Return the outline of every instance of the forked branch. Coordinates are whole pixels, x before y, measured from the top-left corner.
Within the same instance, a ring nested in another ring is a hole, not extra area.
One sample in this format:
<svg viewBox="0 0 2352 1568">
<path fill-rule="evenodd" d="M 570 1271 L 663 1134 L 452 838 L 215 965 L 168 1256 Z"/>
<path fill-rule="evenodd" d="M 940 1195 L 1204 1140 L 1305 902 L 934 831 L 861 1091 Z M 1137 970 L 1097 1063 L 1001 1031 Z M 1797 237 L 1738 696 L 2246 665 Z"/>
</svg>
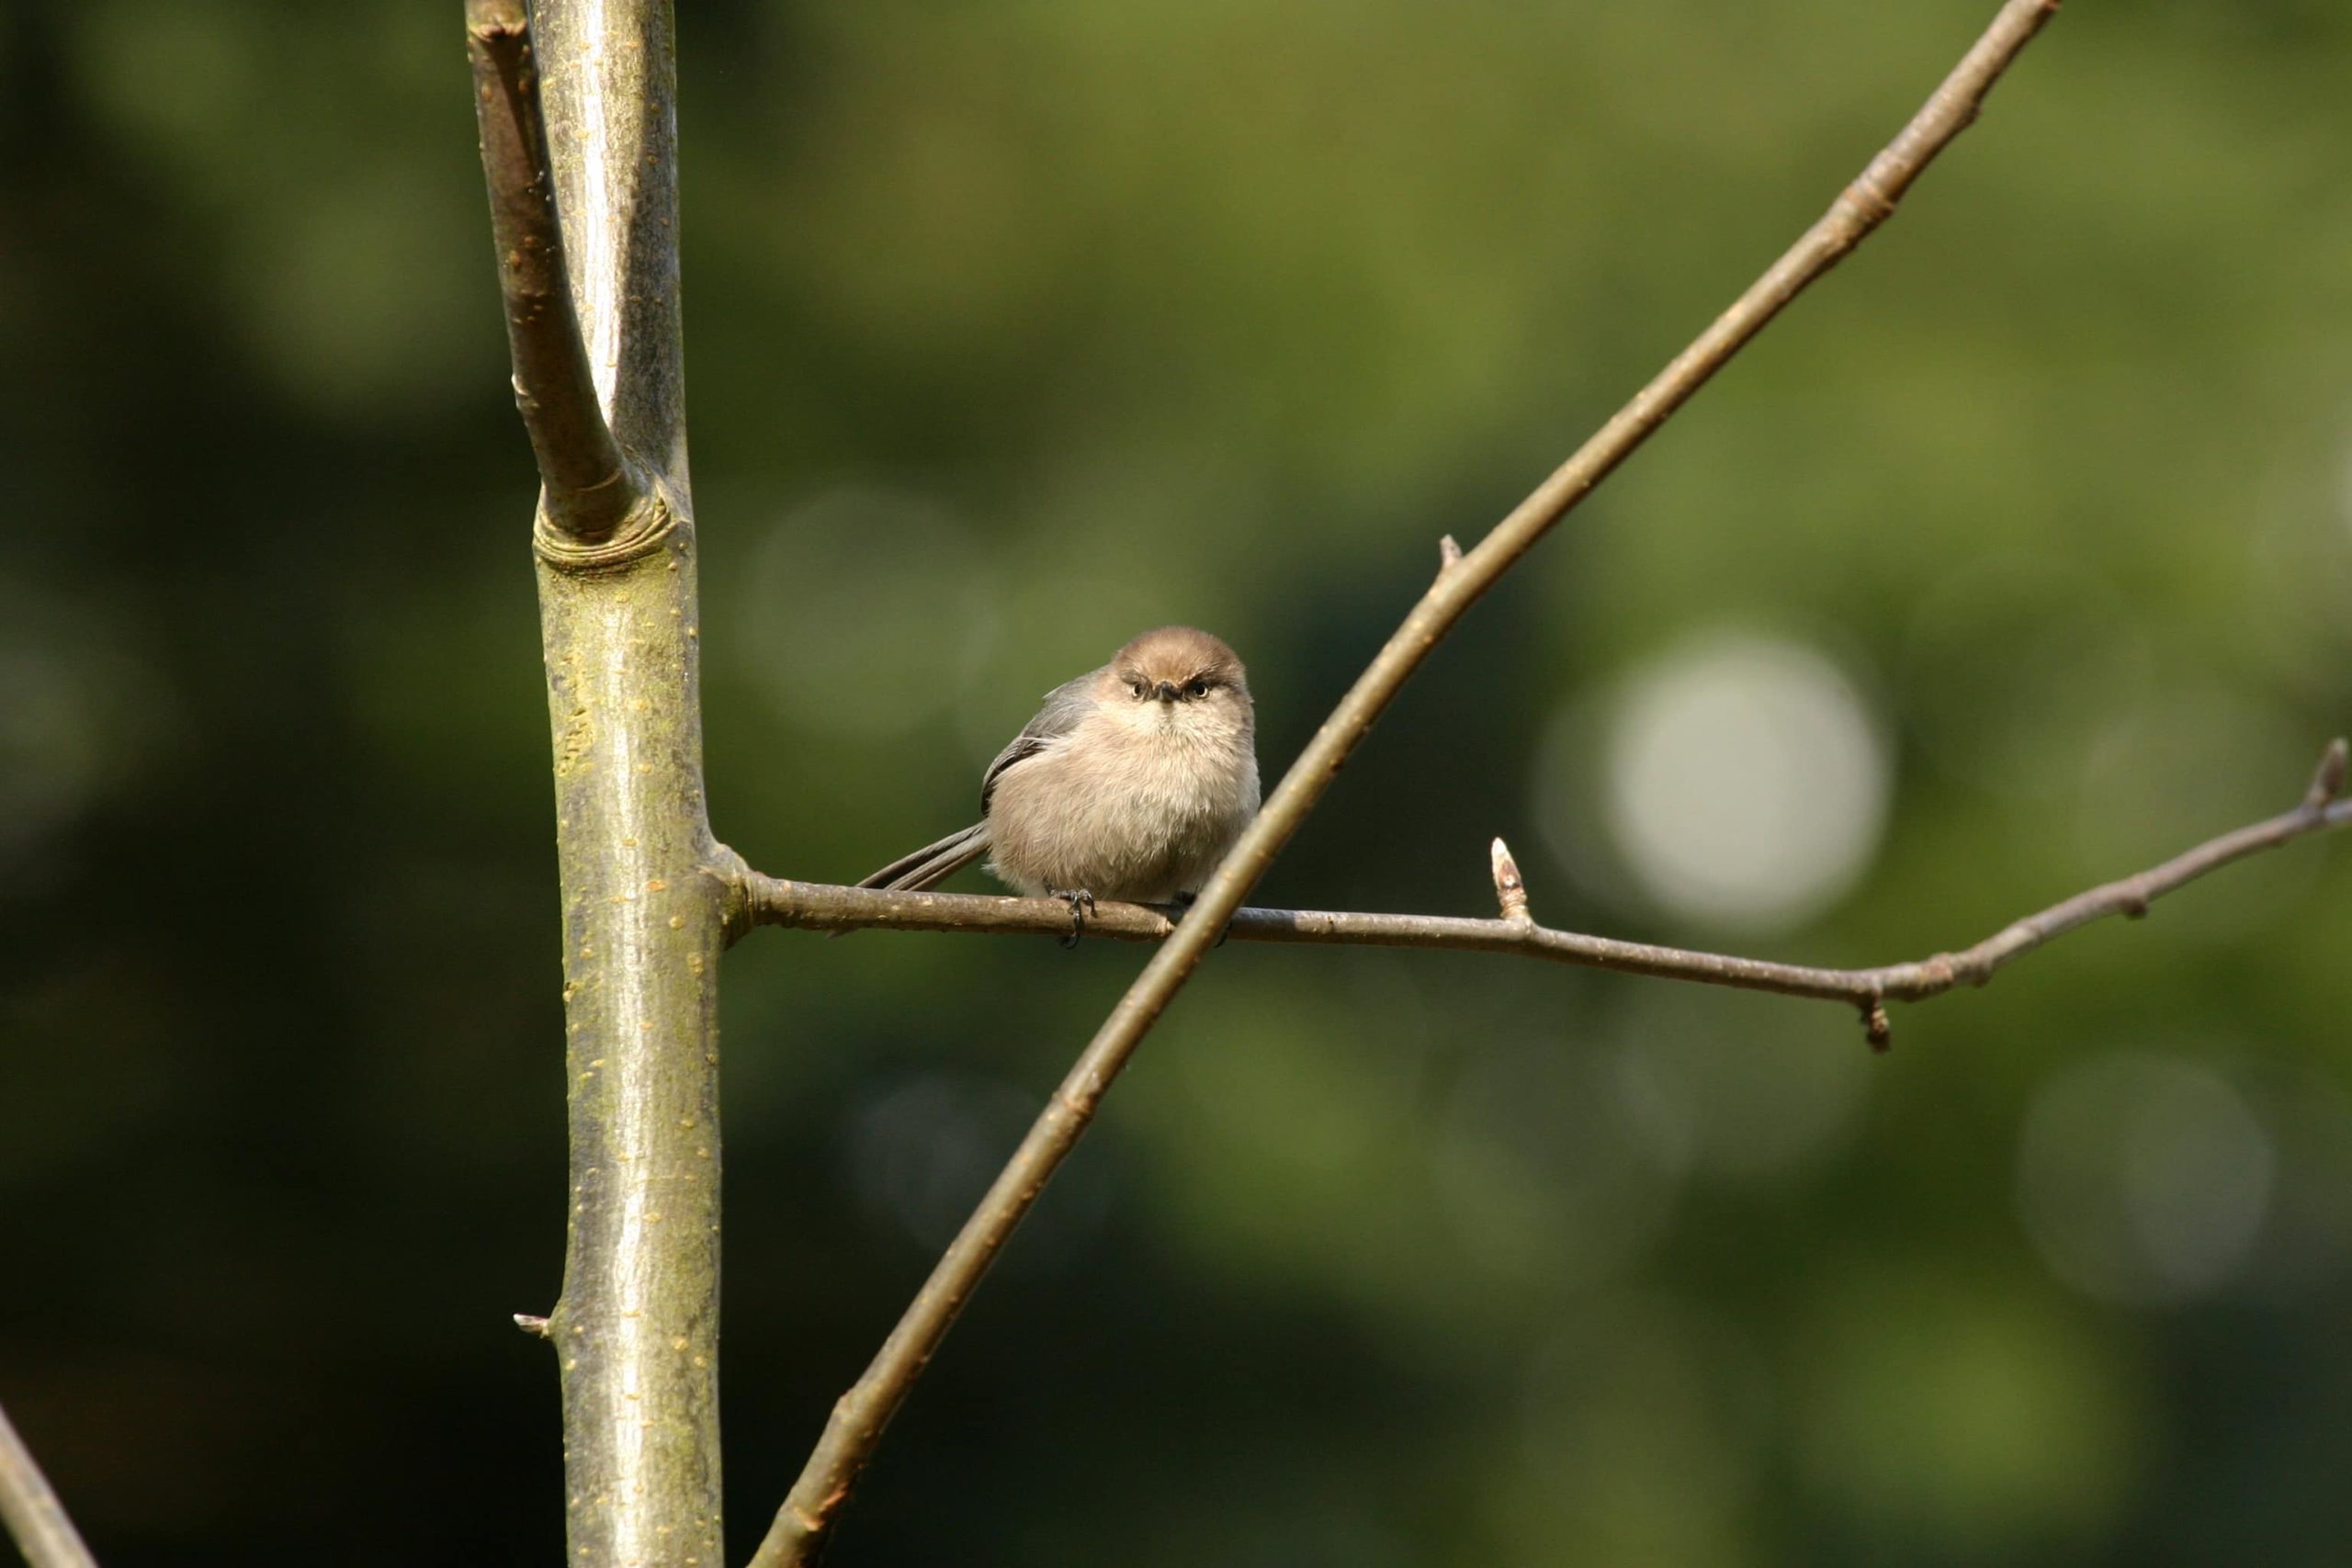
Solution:
<svg viewBox="0 0 2352 1568">
<path fill-rule="evenodd" d="M 0 1517 L 31 1568 L 96 1568 L 96 1562 L 33 1457 L 7 1418 L 5 1410 L 0 1410 Z"/>
<path fill-rule="evenodd" d="M 545 513 L 549 525 L 581 544 L 597 544 L 615 533 L 639 502 L 641 491 L 603 413 L 570 287 L 551 169 L 537 59 L 524 0 L 467 0 L 467 34 L 476 94 L 481 145 L 509 335 L 516 398 L 546 491 Z"/>
<path fill-rule="evenodd" d="M 698 692 L 700 608 L 684 431 L 677 235 L 673 0 L 467 0 L 466 17 L 518 401 L 545 482 L 533 535 L 552 749 L 557 864 L 560 872 L 570 1177 L 562 1286 L 550 1310 L 525 1324 L 553 1349 L 562 1409 L 567 1562 L 581 1568 L 719 1563 L 724 1540 L 718 1410 L 720 1139 L 717 996 L 725 885 L 710 865 Z"/>
<path fill-rule="evenodd" d="M 1346 759 L 1422 660 L 1486 591 L 1807 286 L 1830 269 L 1885 220 L 1919 173 L 1974 118 L 1992 85 L 2057 7 L 2057 0 L 2007 0 L 1990 26 L 1920 110 L 1808 231 L 1593 437 L 1460 560 L 1446 559 L 1434 583 L 1326 720 L 1200 895 L 1189 916 L 1165 942 L 1105 1021 L 856 1384 L 844 1395 L 752 1561 L 753 1568 L 782 1568 L 813 1559 L 892 1416 L 1022 1217 L 1083 1132 L 1102 1095 L 1270 863 L 1333 781 Z"/>
</svg>

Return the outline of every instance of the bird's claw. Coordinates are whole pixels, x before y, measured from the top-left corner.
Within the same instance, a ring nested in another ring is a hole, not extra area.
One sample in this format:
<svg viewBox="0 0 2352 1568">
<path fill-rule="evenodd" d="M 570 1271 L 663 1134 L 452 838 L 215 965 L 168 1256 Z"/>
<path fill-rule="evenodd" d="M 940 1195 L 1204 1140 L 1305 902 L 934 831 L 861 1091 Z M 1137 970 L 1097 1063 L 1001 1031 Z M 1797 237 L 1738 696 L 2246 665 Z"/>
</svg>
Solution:
<svg viewBox="0 0 2352 1568">
<path fill-rule="evenodd" d="M 1080 889 L 1047 889 L 1049 896 L 1062 899 L 1069 905 L 1072 927 L 1068 934 L 1058 943 L 1066 950 L 1074 948 L 1082 937 L 1086 917 L 1094 912 L 1096 902 L 1095 897 L 1090 890 Z"/>
</svg>

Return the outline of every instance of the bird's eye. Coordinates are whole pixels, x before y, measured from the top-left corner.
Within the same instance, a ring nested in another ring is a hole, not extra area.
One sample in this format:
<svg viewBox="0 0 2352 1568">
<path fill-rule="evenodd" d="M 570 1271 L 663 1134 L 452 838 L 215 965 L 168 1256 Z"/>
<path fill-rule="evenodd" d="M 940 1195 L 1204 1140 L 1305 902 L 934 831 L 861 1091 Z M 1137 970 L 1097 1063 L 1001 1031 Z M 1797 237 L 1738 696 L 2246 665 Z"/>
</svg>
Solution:
<svg viewBox="0 0 2352 1568">
<path fill-rule="evenodd" d="M 1138 699 L 1144 698 L 1148 694 L 1149 687 L 1148 683 L 1140 680 L 1130 682 L 1130 690 L 1132 694 Z"/>
<path fill-rule="evenodd" d="M 1210 682 L 1204 679 L 1193 679 L 1186 688 L 1190 696 L 1196 699 L 1206 695 L 1210 688 Z"/>
</svg>

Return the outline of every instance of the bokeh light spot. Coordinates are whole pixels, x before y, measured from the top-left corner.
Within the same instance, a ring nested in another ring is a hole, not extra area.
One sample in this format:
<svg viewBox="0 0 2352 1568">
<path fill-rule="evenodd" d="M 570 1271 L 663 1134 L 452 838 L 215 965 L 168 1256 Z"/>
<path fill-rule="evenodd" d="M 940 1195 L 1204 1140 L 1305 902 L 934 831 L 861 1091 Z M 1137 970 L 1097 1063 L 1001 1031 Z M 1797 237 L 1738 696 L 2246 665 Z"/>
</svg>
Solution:
<svg viewBox="0 0 2352 1568">
<path fill-rule="evenodd" d="M 1820 655 L 1793 642 L 1751 637 L 1718 640 L 1669 655 L 1632 675 L 1619 695 L 1603 740 L 1605 782 L 1602 808 L 1611 839 L 1641 886 L 1656 902 L 1681 916 L 1752 929 L 1792 926 L 1841 894 L 1860 874 L 1881 837 L 1889 786 L 1889 761 L 1854 684 Z"/>
<path fill-rule="evenodd" d="M 2275 1165 L 2270 1137 L 2237 1092 L 2215 1073 L 2187 1060 L 2127 1053 L 2078 1066 L 2041 1089 L 2028 1112 L 2018 1155 L 2018 1200 L 2027 1231 L 2044 1261 L 2060 1278 L 2090 1295 L 2131 1304 L 2157 1304 L 2209 1294 L 2230 1280 L 2248 1259 L 2267 1214 Z"/>
</svg>

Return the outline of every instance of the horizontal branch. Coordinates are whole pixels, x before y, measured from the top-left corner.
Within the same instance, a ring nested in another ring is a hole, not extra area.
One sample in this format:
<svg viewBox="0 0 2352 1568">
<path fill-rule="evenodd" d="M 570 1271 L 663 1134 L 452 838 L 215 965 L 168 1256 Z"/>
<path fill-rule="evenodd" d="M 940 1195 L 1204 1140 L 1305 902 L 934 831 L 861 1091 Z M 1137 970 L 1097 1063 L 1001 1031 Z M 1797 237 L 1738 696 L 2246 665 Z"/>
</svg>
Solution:
<svg viewBox="0 0 2352 1568">
<path fill-rule="evenodd" d="M 475 84 L 481 152 L 510 341 L 514 389 L 547 494 L 546 520 L 559 533 L 578 544 L 598 544 L 618 531 L 643 495 L 604 415 L 570 287 L 531 33 L 522 0 L 467 0 L 467 35 Z"/>
<path fill-rule="evenodd" d="M 7 1418 L 5 1410 L 0 1410 L 0 1517 L 31 1568 L 96 1568 L 96 1562 L 33 1457 Z"/>
<path fill-rule="evenodd" d="M 1523 878 L 1499 839 L 1495 843 L 1495 878 L 1501 919 L 1246 908 L 1237 910 L 1227 928 L 1230 939 L 1251 942 L 1435 949 L 1514 954 L 1589 968 L 1847 1003 L 1863 1010 L 1875 1045 L 1886 1043 L 1882 1002 L 1923 1000 L 1964 984 L 1981 986 L 1998 969 L 2056 937 L 2108 915 L 2140 916 L 2156 898 L 2234 862 L 2352 820 L 2352 801 L 2341 800 L 2347 743 L 2339 738 L 2327 748 L 2304 798 L 2291 810 L 2219 836 L 2145 871 L 2092 888 L 2012 923 L 1972 947 L 1919 960 L 1860 969 L 1824 968 L 1643 943 L 1549 928 L 1531 919 Z M 743 923 L 832 931 L 883 929 L 978 934 L 1068 935 L 1069 908 L 1059 899 L 880 890 L 785 880 L 746 872 Z M 1087 934 L 1131 942 L 1158 942 L 1174 933 L 1183 919 L 1150 906 L 1102 901 L 1086 920 Z"/>
</svg>

